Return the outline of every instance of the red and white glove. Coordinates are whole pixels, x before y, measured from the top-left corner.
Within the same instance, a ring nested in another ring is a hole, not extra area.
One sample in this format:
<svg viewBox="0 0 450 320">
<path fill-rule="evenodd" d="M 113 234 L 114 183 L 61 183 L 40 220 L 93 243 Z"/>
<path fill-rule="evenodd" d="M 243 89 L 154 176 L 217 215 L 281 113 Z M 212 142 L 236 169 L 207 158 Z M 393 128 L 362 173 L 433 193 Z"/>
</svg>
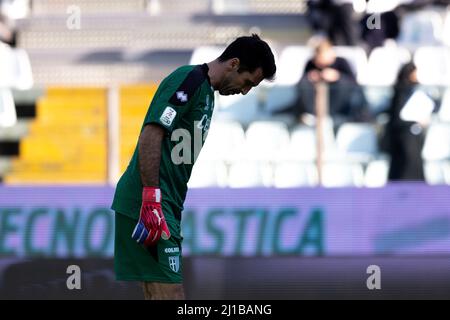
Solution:
<svg viewBox="0 0 450 320">
<path fill-rule="evenodd" d="M 161 192 L 159 188 L 151 187 L 144 187 L 142 195 L 142 203 L 139 220 L 133 232 L 132 237 L 133 239 L 147 247 L 155 245 L 158 241 L 161 238 L 165 240 L 169 239 L 171 235 L 161 208 Z"/>
</svg>

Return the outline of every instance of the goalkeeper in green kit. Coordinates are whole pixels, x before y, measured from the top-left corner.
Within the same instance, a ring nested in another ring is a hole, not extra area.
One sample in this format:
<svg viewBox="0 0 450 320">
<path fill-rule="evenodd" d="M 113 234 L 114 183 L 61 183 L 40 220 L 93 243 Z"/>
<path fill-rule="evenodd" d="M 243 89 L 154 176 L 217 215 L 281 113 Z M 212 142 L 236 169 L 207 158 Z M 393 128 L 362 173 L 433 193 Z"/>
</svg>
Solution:
<svg viewBox="0 0 450 320">
<path fill-rule="evenodd" d="M 195 130 L 199 130 L 201 137 L 206 137 L 214 108 L 214 91 L 217 90 L 221 95 L 246 94 L 263 80 L 273 78 L 276 70 L 274 57 L 268 44 L 256 35 L 241 37 L 232 42 L 216 60 L 200 65 L 181 66 L 162 81 L 151 103 L 143 123 L 136 149 L 128 166 L 117 185 L 112 206 L 115 213 L 115 248 L 114 263 L 117 280 L 141 281 L 145 299 L 184 299 L 184 292 L 182 284 L 182 240 L 180 224 L 187 186 L 194 162 L 194 151 L 188 162 L 184 156 L 180 160 L 172 150 L 181 135 L 188 138 L 196 136 Z M 178 139 L 173 140 L 176 131 Z"/>
</svg>

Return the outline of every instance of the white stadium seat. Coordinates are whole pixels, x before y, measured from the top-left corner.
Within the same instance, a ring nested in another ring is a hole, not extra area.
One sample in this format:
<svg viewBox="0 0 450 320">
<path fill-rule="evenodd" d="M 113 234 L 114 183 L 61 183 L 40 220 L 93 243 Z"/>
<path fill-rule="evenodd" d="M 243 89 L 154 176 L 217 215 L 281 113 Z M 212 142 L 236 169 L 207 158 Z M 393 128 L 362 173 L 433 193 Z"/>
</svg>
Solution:
<svg viewBox="0 0 450 320">
<path fill-rule="evenodd" d="M 312 161 L 316 159 L 317 155 L 317 140 L 316 138 L 318 133 L 316 127 L 303 125 L 299 125 L 292 129 L 289 145 L 282 149 L 278 157 L 279 160 L 308 161 Z M 324 159 L 333 160 L 338 156 L 336 149 L 336 144 L 333 126 L 333 122 L 331 118 L 327 118 L 324 122 L 323 129 L 323 144 L 322 149 Z"/>
<path fill-rule="evenodd" d="M 400 32 L 398 39 L 398 43 L 403 46 L 414 48 L 420 45 L 428 45 L 432 46 L 441 44 L 443 28 L 443 22 L 439 12 L 428 10 L 419 10 L 419 11 L 410 13 L 404 16 L 401 23 Z"/>
<path fill-rule="evenodd" d="M 445 161 L 443 164 L 444 169 L 445 183 L 448 185 L 450 185 L 450 161 Z"/>
<path fill-rule="evenodd" d="M 339 46 L 335 46 L 334 49 L 337 56 L 346 59 L 353 71 L 358 82 L 362 83 L 364 79 L 364 72 L 367 67 L 367 56 L 365 51 L 361 47 Z"/>
<path fill-rule="evenodd" d="M 267 161 L 276 161 L 279 152 L 287 147 L 289 143 L 289 132 L 287 126 L 283 122 L 267 121 L 256 121 L 251 123 L 246 132 L 246 140 L 245 149 L 243 152 L 247 158 L 256 160 Z"/>
<path fill-rule="evenodd" d="M 412 58 L 410 52 L 405 48 L 401 48 L 394 45 L 387 46 L 374 48 L 369 57 L 367 66 L 362 80 L 363 84 L 378 86 L 390 86 L 394 84 L 401 66 L 409 62 Z"/>
<path fill-rule="evenodd" d="M 274 174 L 274 187 L 281 188 L 307 187 L 316 186 L 318 182 L 317 171 L 316 166 L 312 163 L 285 162 L 278 164 L 275 169 Z"/>
<path fill-rule="evenodd" d="M 446 123 L 432 123 L 428 129 L 425 139 L 424 146 L 422 150 L 422 156 L 424 160 L 429 161 L 438 161 L 443 160 L 450 159 L 450 124 Z"/>
<path fill-rule="evenodd" d="M 261 88 L 257 87 L 252 89 L 247 95 L 234 95 L 228 96 L 216 95 L 215 108 L 218 111 L 216 115 L 217 118 L 225 121 L 236 121 L 244 125 L 248 125 L 260 116 L 263 109 L 263 107 L 259 93 Z"/>
<path fill-rule="evenodd" d="M 344 123 L 338 130 L 336 137 L 336 142 L 339 152 L 347 159 L 358 162 L 364 162 L 366 163 L 373 159 L 377 156 L 378 152 L 377 134 L 374 126 L 370 124 L 358 123 Z"/>
<path fill-rule="evenodd" d="M 439 107 L 438 116 L 440 121 L 446 122 L 450 122 L 450 88 L 447 88 L 443 96 L 440 108 Z"/>
<path fill-rule="evenodd" d="M 315 128 L 303 125 L 300 125 L 292 130 L 290 142 L 287 148 L 280 153 L 281 160 L 301 161 L 306 162 L 311 162 L 315 160 L 317 155 L 316 134 Z"/>
<path fill-rule="evenodd" d="M 221 46 L 200 46 L 195 49 L 192 54 L 189 64 L 194 65 L 198 64 L 202 64 L 206 62 L 209 62 L 217 58 L 222 54 L 225 49 L 225 47 Z"/>
<path fill-rule="evenodd" d="M 341 163 L 324 163 L 322 170 L 322 185 L 325 187 L 351 187 L 349 186 L 359 187 L 363 186 L 364 182 L 364 175 L 362 166 L 357 164 Z"/>
<path fill-rule="evenodd" d="M 264 179 L 262 169 L 258 162 L 248 161 L 240 161 L 231 165 L 229 172 L 228 179 L 228 186 L 234 188 L 239 188 L 258 187 L 269 186 L 264 184 Z"/>
<path fill-rule="evenodd" d="M 11 90 L 4 88 L 0 88 L 0 127 L 9 127 L 14 126 L 17 122 L 17 118 L 14 100 L 12 95 Z"/>
<path fill-rule="evenodd" d="M 446 182 L 446 172 L 450 155 L 450 124 L 446 123 L 432 123 L 429 128 L 426 134 L 424 145 L 422 152 L 422 157 L 424 160 L 424 171 L 426 182 L 432 185 L 445 184 Z"/>
<path fill-rule="evenodd" d="M 279 63 L 277 66 L 277 71 L 275 83 L 278 85 L 294 85 L 299 82 L 303 74 L 304 69 L 308 60 L 312 58 L 313 54 L 312 48 L 304 46 L 288 46 L 280 53 Z"/>
<path fill-rule="evenodd" d="M 30 89 L 33 85 L 33 78 L 30 61 L 27 52 L 22 49 L 15 49 L 11 48 L 7 45 L 0 43 L 0 87 L 9 87 L 21 90 Z"/>
<path fill-rule="evenodd" d="M 389 167 L 389 161 L 386 159 L 377 159 L 379 160 L 374 160 L 369 163 L 366 169 L 364 179 L 364 185 L 367 187 L 382 187 L 386 185 L 388 181 Z"/>
<path fill-rule="evenodd" d="M 450 10 L 447 10 L 447 14 L 444 23 L 442 35 L 444 45 L 450 46 Z"/>
<path fill-rule="evenodd" d="M 294 85 L 275 85 L 267 89 L 267 91 L 265 106 L 265 111 L 271 113 L 278 110 L 282 109 L 291 105 L 294 103 L 297 97 L 297 87 Z"/>
<path fill-rule="evenodd" d="M 425 180 L 428 184 L 433 185 L 441 185 L 446 183 L 444 161 L 426 161 L 424 164 L 424 172 Z"/>
<path fill-rule="evenodd" d="M 421 47 L 416 50 L 414 57 L 414 61 L 417 67 L 417 74 L 419 82 L 425 85 L 450 85 L 450 48 L 444 47 L 433 47 Z"/>
<path fill-rule="evenodd" d="M 202 150 L 200 155 L 208 159 L 217 160 L 222 160 L 228 162 L 232 161 L 238 157 L 238 152 L 243 148 L 245 141 L 245 133 L 243 127 L 238 122 L 226 121 L 212 121 L 204 147 Z"/>
<path fill-rule="evenodd" d="M 214 187 L 225 187 L 227 182 L 227 169 L 224 163 L 217 161 L 199 159 L 202 157 L 201 154 L 193 168 L 190 179 L 188 183 L 188 188 Z"/>
</svg>

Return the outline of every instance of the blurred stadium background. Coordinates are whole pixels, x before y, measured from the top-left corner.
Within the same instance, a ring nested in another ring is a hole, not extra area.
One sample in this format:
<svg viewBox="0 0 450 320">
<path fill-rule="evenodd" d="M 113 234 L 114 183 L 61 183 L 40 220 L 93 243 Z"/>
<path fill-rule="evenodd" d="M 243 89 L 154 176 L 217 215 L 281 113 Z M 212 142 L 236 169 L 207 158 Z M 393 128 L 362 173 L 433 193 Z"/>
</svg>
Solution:
<svg viewBox="0 0 450 320">
<path fill-rule="evenodd" d="M 63 298 L 114 299 L 141 298 L 138 285 L 115 282 L 112 267 L 114 218 L 109 208 L 115 184 L 131 158 L 145 113 L 159 82 L 178 66 L 212 61 L 237 36 L 257 33 L 270 43 L 276 56 L 278 70 L 276 81 L 262 84 L 245 96 L 217 97 L 210 134 L 192 175 L 183 220 L 186 291 L 190 299 L 415 298 L 450 298 L 450 9 L 448 1 L 382 0 L 352 1 L 352 18 L 359 21 L 388 12 L 403 4 L 418 5 L 402 14 L 398 34 L 373 47 L 359 37 L 356 43 L 335 45 L 336 55 L 348 59 L 367 100 L 371 121 L 346 122 L 336 127 L 331 117 L 323 118 L 321 127 L 299 123 L 295 117 L 276 112 L 297 100 L 297 87 L 313 51 L 310 42 L 316 32 L 310 25 L 312 1 L 294 0 L 0 0 L 0 299 L 29 299 Z M 416 62 L 419 82 L 434 105 L 420 157 L 423 161 L 425 181 L 389 181 L 390 158 L 381 143 L 389 118 L 389 107 L 397 71 L 408 61 Z M 76 292 L 66 289 L 66 267 L 71 264 L 81 265 L 84 289 Z M 368 265 L 379 265 L 382 273 L 382 290 L 367 290 Z"/>
</svg>

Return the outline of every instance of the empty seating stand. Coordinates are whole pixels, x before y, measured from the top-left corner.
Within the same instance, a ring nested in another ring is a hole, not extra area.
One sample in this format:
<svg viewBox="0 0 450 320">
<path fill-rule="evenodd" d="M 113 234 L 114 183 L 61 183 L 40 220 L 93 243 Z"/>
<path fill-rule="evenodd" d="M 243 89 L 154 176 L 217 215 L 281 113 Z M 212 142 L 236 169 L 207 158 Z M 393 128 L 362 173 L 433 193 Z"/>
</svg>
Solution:
<svg viewBox="0 0 450 320">
<path fill-rule="evenodd" d="M 137 143 L 139 134 L 146 114 L 152 99 L 157 89 L 156 83 L 151 85 L 133 85 L 121 87 L 120 92 L 120 111 L 119 115 L 120 149 L 120 168 L 121 172 L 124 172 L 131 158 Z"/>
<path fill-rule="evenodd" d="M 107 174 L 106 90 L 99 88 L 54 88 L 47 89 L 46 95 L 37 100 L 37 111 L 36 120 L 30 124 L 29 134 L 20 141 L 19 157 L 13 161 L 11 169 L 4 179 L 7 184 L 88 183 L 105 183 Z"/>
</svg>

